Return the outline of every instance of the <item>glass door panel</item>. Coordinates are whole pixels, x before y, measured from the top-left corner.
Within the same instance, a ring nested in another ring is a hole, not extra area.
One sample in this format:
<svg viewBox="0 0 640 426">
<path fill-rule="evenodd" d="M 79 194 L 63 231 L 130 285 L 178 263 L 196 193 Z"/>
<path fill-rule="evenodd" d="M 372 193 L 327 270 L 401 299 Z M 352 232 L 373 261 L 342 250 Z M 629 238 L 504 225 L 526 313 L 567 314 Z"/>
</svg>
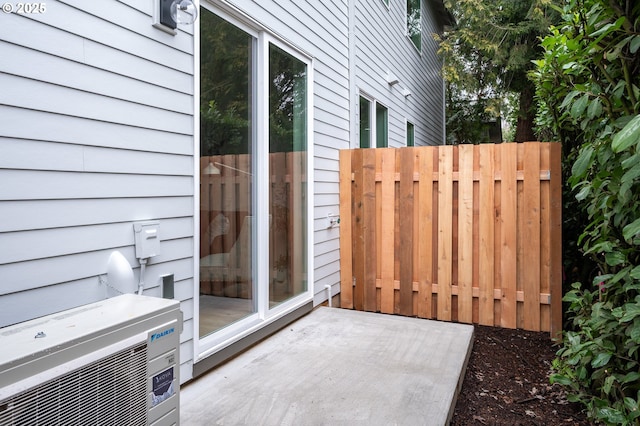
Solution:
<svg viewBox="0 0 640 426">
<path fill-rule="evenodd" d="M 269 306 L 273 307 L 291 298 L 304 293 L 307 289 L 306 233 L 307 227 L 307 156 L 307 65 L 276 46 L 269 44 L 269 179 L 269 210 L 270 218 L 269 241 Z"/>
<path fill-rule="evenodd" d="M 254 218 L 254 130 L 253 107 L 255 38 L 204 8 L 201 8 L 201 71 L 200 116 L 201 124 L 200 147 L 200 245 L 199 320 L 201 337 L 219 330 L 255 312 L 256 308 L 253 265 L 255 233 Z"/>
</svg>

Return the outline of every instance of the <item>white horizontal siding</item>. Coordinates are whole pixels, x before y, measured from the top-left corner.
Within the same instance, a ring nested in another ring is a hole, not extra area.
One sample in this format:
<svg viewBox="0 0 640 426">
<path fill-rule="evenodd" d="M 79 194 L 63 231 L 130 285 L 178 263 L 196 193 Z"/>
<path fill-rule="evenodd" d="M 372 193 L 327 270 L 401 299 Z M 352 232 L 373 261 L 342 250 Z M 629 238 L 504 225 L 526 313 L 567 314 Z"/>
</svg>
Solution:
<svg viewBox="0 0 640 426">
<path fill-rule="evenodd" d="M 10 263 L 75 254 L 99 250 L 105 247 L 122 247 L 134 244 L 134 235 L 131 223 L 120 222 L 114 223 L 86 226 L 78 226 L 66 228 L 56 228 L 9 233 L 3 234 L 3 243 L 0 247 L 0 258 L 2 263 Z M 160 235 L 161 241 L 190 238 L 193 236 L 193 219 L 185 217 L 163 220 Z M 56 242 L 56 244 L 41 244 L 44 242 Z"/>
<path fill-rule="evenodd" d="M 11 138 L 0 138 L 0 168 L 32 170 L 48 170 L 86 172 L 157 174 L 191 176 L 193 172 L 193 157 L 185 155 L 181 156 L 163 153 L 127 150 L 30 140 Z"/>
<path fill-rule="evenodd" d="M 85 226 L 110 223 L 142 221 L 156 219 L 166 219 L 184 217 L 193 217 L 193 201 L 191 197 L 178 197 L 173 196 L 158 198 L 121 198 L 54 200 L 48 199 L 40 200 L 0 201 L 0 233 L 64 227 Z"/>
<path fill-rule="evenodd" d="M 158 130 L 135 127 L 77 117 L 68 116 L 50 112 L 37 111 L 5 105 L 0 105 L 0 120 L 1 136 L 15 138 L 96 146 L 160 152 L 187 155 L 193 155 L 194 149 L 192 135 L 168 133 Z"/>
<path fill-rule="evenodd" d="M 442 81 L 438 74 L 441 66 L 436 54 L 437 46 L 432 36 L 437 30 L 428 2 L 422 0 L 422 49 L 419 53 L 411 41 L 406 35 L 406 2 L 391 2 L 389 9 L 381 2 L 362 3 L 356 1 L 355 26 L 356 48 L 355 56 L 357 88 L 388 108 L 389 121 L 388 126 L 390 147 L 406 146 L 406 119 L 415 125 L 415 145 L 440 144 L 443 139 L 443 124 Z M 399 84 L 392 86 L 387 85 L 386 77 L 388 72 L 399 78 Z M 405 99 L 402 93 L 402 89 L 408 89 L 412 95 Z"/>
<path fill-rule="evenodd" d="M 132 266 L 137 281 L 141 270 L 135 255 L 133 221 L 156 220 L 160 222 L 160 254 L 150 260 L 145 273 L 145 294 L 160 295 L 160 275 L 175 274 L 175 293 L 185 313 L 185 330 L 181 336 L 181 370 L 190 373 L 193 334 L 194 166 L 193 29 L 180 29 L 175 37 L 152 27 L 153 1 L 144 0 L 99 1 L 65 0 L 48 2 L 46 14 L 3 15 L 3 30 L 0 36 L 0 56 L 11 59 L 0 62 L 0 258 L 0 327 L 106 298 L 104 277 L 111 252 L 120 251 Z"/>
<path fill-rule="evenodd" d="M 4 61 L 0 63 L 0 72 L 21 76 L 31 79 L 81 91 L 89 92 L 170 111 L 179 112 L 185 114 L 193 114 L 193 97 L 189 94 L 180 92 L 128 77 L 118 75 L 106 70 L 90 67 L 83 64 L 33 50 L 27 49 L 10 43 L 0 42 L 0 57 L 15 57 L 20 56 L 20 62 Z M 101 84 L 95 85 L 98 80 Z M 74 76 L 73 80 L 68 78 Z"/>
<path fill-rule="evenodd" d="M 134 246 L 118 246 L 108 247 L 104 246 L 99 250 L 68 255 L 60 255 L 23 262 L 0 264 L 0 274 L 3 278 L 3 284 L 0 290 L 1 295 L 31 290 L 42 287 L 54 286 L 59 283 L 94 278 L 95 283 L 99 283 L 98 276 L 106 273 L 109 256 L 115 250 L 119 250 L 133 267 L 139 266 L 135 253 Z M 193 257 L 193 240 L 184 238 L 175 240 L 162 241 L 159 255 L 149 260 L 145 281 L 155 282 L 153 271 L 153 265 L 160 263 Z M 85 238 L 99 238 L 101 235 L 92 231 L 85 234 Z M 176 279 L 185 279 L 190 277 L 180 275 L 181 270 L 176 270 Z M 56 245 L 58 241 L 48 241 L 40 244 Z M 192 266 L 187 270 L 192 272 Z"/>
<path fill-rule="evenodd" d="M 192 177 L 186 176 L 86 173 L 41 171 L 35 170 L 14 170 L 0 169 L 0 181 L 7 184 L 0 186 L 0 200 L 56 199 L 101 198 L 134 197 L 191 196 L 194 190 Z"/>
<path fill-rule="evenodd" d="M 158 130 L 175 133 L 193 134 L 193 117 L 188 114 L 180 114 L 162 109 L 133 102 L 118 99 L 98 94 L 56 85 L 7 74 L 0 74 L 0 86 L 4 88 L 0 93 L 0 104 L 10 105 L 15 107 L 78 117 Z"/>
</svg>

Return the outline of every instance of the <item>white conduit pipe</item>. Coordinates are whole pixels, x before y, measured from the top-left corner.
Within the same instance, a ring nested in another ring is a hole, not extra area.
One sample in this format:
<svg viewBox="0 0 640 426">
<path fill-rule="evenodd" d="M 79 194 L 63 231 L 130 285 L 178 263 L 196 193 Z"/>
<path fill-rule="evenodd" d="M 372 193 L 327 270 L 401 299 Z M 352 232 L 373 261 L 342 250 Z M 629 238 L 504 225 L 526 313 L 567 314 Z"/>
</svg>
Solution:
<svg viewBox="0 0 640 426">
<path fill-rule="evenodd" d="M 331 289 L 332 289 L 331 285 L 328 285 L 328 284 L 323 287 L 327 290 L 328 294 L 328 306 L 331 307 L 332 307 L 332 298 Z"/>
</svg>

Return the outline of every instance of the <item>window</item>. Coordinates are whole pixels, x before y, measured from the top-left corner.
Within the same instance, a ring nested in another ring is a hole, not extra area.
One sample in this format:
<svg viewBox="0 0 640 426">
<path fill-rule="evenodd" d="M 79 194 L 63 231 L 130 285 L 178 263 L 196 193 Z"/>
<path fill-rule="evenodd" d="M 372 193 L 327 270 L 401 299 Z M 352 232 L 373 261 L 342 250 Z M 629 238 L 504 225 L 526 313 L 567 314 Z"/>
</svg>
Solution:
<svg viewBox="0 0 640 426">
<path fill-rule="evenodd" d="M 367 99 L 361 96 L 360 97 L 359 104 L 360 124 L 359 122 L 360 138 L 360 148 L 371 148 L 371 102 Z"/>
<path fill-rule="evenodd" d="M 389 7 L 389 0 L 382 0 L 384 4 L 388 7 Z"/>
<path fill-rule="evenodd" d="M 379 148 L 388 147 L 388 112 L 387 108 L 380 104 L 376 102 L 376 146 Z"/>
<path fill-rule="evenodd" d="M 386 107 L 379 103 L 366 97 L 361 95 L 359 98 L 359 148 L 388 147 L 388 111 Z"/>
<path fill-rule="evenodd" d="M 407 0 L 407 34 L 415 46 L 420 52 L 421 49 L 421 0 Z"/>
<path fill-rule="evenodd" d="M 406 144 L 409 148 L 410 147 L 414 146 L 414 136 L 415 138 L 414 129 L 414 125 L 411 123 L 407 121 L 406 126 Z"/>
</svg>

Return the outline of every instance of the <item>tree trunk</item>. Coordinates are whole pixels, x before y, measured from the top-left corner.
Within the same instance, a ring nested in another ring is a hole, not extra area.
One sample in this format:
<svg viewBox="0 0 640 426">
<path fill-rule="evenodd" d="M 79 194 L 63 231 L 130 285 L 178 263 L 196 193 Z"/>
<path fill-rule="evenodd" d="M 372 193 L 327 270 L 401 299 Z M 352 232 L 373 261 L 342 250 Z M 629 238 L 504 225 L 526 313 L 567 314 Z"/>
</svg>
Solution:
<svg viewBox="0 0 640 426">
<path fill-rule="evenodd" d="M 527 84 L 520 93 L 519 107 L 519 111 L 515 136 L 515 142 L 519 142 L 536 141 L 536 136 L 534 131 L 535 111 L 533 107 L 534 97 L 534 90 L 529 83 Z"/>
</svg>

